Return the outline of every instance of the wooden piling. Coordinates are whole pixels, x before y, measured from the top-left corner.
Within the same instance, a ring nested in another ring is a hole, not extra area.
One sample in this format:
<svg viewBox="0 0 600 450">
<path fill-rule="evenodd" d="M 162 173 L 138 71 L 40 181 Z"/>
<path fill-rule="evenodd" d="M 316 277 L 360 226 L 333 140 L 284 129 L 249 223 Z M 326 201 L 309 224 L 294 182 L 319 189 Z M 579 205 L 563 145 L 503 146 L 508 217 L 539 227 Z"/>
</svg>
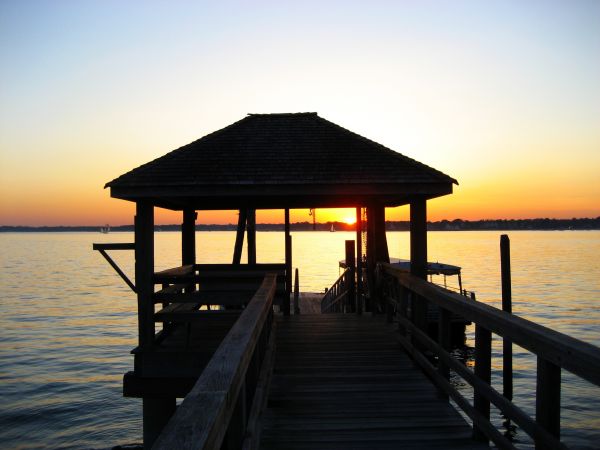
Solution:
<svg viewBox="0 0 600 450">
<path fill-rule="evenodd" d="M 300 314 L 299 301 L 299 272 L 297 267 L 295 270 L 295 274 L 294 295 L 294 314 L 296 315 Z"/>
<path fill-rule="evenodd" d="M 510 241 L 508 235 L 501 235 L 500 243 L 501 263 L 502 310 L 512 314 L 511 270 L 510 261 Z M 513 394 L 513 381 L 512 342 L 504 336 L 503 341 L 503 394 L 507 399 L 512 400 Z"/>
</svg>

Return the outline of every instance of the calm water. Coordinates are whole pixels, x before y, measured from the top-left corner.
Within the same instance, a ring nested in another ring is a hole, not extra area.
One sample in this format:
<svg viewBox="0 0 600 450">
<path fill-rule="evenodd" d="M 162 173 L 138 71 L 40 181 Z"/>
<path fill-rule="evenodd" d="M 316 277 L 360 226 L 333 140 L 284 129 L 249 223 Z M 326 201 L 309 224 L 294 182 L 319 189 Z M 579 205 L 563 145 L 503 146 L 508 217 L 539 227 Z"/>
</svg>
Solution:
<svg viewBox="0 0 600 450">
<path fill-rule="evenodd" d="M 136 344 L 135 296 L 96 252 L 91 251 L 92 242 L 130 242 L 134 236 L 130 233 L 6 233 L 0 235 L 0 361 L 0 447 L 5 448 L 103 448 L 141 441 L 141 400 L 122 398 L 122 375 L 134 366 L 129 352 Z M 600 346 L 600 231 L 584 232 L 511 232 L 513 281 L 513 309 L 516 314 Z M 429 258 L 462 266 L 465 287 L 477 292 L 478 300 L 498 306 L 500 297 L 499 266 L 499 232 L 431 232 L 429 236 Z M 354 238 L 353 233 L 295 232 L 293 236 L 295 267 L 299 267 L 301 290 L 321 291 L 338 277 L 337 261 L 343 258 L 344 240 Z M 596 448 L 600 438 L 600 388 L 591 386 L 563 371 L 562 418 L 564 440 L 574 448 Z M 515 358 L 515 398 L 518 405 L 530 412 L 534 411 L 535 358 L 517 348 Z M 197 235 L 198 262 L 230 262 L 235 232 L 202 232 Z M 180 238 L 179 233 L 156 233 L 156 269 L 178 266 Z M 258 262 L 283 262 L 283 233 L 258 233 Z M 388 235 L 390 255 L 408 258 L 408 233 L 391 231 Z M 133 253 L 125 251 L 112 253 L 127 273 L 133 275 Z M 498 379 L 502 365 L 495 359 L 493 381 L 500 390 Z M 521 433 L 517 431 L 517 440 L 528 446 Z M 473 331 L 468 329 L 468 345 L 472 345 Z M 498 354 L 501 344 L 495 340 L 494 352 Z"/>
</svg>

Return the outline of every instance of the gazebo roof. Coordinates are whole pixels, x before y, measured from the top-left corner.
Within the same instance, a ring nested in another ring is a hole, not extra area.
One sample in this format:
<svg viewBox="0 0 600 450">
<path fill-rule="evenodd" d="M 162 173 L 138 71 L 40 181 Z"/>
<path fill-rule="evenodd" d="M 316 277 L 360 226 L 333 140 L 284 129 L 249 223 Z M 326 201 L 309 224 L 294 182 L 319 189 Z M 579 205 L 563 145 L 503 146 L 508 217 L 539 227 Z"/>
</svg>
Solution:
<svg viewBox="0 0 600 450">
<path fill-rule="evenodd" d="M 106 184 L 113 197 L 134 201 L 147 200 L 158 206 L 174 209 L 192 208 L 199 209 L 236 209 L 241 207 L 272 208 L 327 207 L 357 206 L 371 204 L 394 206 L 406 203 L 414 196 L 435 197 L 451 193 L 454 179 L 436 170 L 326 120 L 313 113 L 291 113 L 287 114 L 252 114 L 232 124 L 126 173 Z"/>
</svg>

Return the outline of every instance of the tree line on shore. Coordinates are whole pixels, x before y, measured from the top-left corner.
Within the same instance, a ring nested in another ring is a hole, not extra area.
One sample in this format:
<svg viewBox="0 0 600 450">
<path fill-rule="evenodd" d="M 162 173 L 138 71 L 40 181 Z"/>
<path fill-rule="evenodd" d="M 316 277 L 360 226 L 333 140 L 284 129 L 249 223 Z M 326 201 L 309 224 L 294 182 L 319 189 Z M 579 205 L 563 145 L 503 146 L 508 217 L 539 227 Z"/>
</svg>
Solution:
<svg viewBox="0 0 600 450">
<path fill-rule="evenodd" d="M 472 221 L 459 219 L 428 222 L 427 227 L 429 231 L 462 231 L 485 230 L 600 230 L 600 217 L 592 218 L 554 219 L 547 218 L 529 219 L 513 219 L 479 220 Z M 75 231 L 90 232 L 98 232 L 102 226 L 0 226 L 0 232 L 71 232 Z M 333 226 L 334 231 L 355 231 L 355 224 L 335 221 L 315 224 L 315 230 L 320 231 L 331 231 Z M 196 224 L 196 231 L 231 231 L 236 230 L 236 224 Z M 410 227 L 409 221 L 386 221 L 386 231 L 408 231 Z M 283 231 L 284 225 L 278 223 L 274 224 L 258 223 L 256 227 L 257 231 Z M 290 224 L 291 231 L 308 231 L 313 230 L 313 224 L 309 222 L 298 222 Z M 172 224 L 170 225 L 157 225 L 154 231 L 180 231 L 182 225 Z M 133 231 L 133 225 L 111 226 L 111 231 Z"/>
</svg>

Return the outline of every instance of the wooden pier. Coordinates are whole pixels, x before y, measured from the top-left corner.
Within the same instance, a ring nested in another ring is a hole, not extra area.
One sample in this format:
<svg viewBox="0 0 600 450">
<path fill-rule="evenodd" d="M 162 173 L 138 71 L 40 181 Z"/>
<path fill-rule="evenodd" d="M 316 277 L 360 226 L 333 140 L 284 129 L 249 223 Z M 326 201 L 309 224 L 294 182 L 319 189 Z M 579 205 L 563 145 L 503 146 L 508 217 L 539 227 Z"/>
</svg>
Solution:
<svg viewBox="0 0 600 450">
<path fill-rule="evenodd" d="M 351 314 L 314 314 L 276 318 L 276 339 L 277 353 L 260 439 L 260 449 L 408 449 L 417 448 L 474 449 L 488 447 L 471 439 L 472 429 L 453 407 L 439 396 L 434 386 L 413 363 L 396 340 L 397 330 L 386 324 L 384 317 L 362 316 Z"/>
<path fill-rule="evenodd" d="M 134 242 L 94 245 L 138 297 L 138 345 L 134 350 L 134 369 L 124 376 L 124 395 L 142 398 L 144 446 L 165 449 L 424 448 L 482 448 L 493 442 L 498 449 L 513 449 L 513 443 L 489 421 L 491 405 L 532 437 L 538 450 L 567 448 L 560 440 L 560 391 L 562 369 L 600 386 L 600 352 L 598 348 L 456 294 L 427 282 L 427 200 L 452 193 L 455 179 L 319 117 L 316 113 L 252 115 L 107 182 L 112 197 L 135 203 Z M 347 268 L 317 308 L 302 308 L 306 296 L 292 295 L 293 249 L 290 231 L 290 209 L 356 207 L 356 242 L 346 241 Z M 501 395 L 490 383 L 492 333 L 501 336 L 507 349 L 516 344 L 537 356 L 536 417 L 531 417 L 512 403 L 508 388 Z M 196 222 L 198 211 L 238 210 L 239 220 L 231 264 L 196 264 Z M 156 273 L 154 239 L 155 207 L 182 212 L 181 266 Z M 385 226 L 385 207 L 410 205 L 410 273 L 390 265 Z M 282 210 L 285 253 L 278 264 L 257 264 L 256 210 Z M 474 371 L 451 353 L 452 317 L 475 324 L 476 340 Z M 113 262 L 108 251 L 134 250 L 135 276 L 133 281 Z M 474 401 L 463 397 L 451 382 L 450 371 L 474 388 Z M 432 309 L 436 309 L 437 336 L 428 334 Z M 241 262 L 244 233 L 247 237 L 247 265 Z M 469 426 L 449 400 L 472 420 Z M 177 407 L 176 398 L 185 398 Z"/>
</svg>

